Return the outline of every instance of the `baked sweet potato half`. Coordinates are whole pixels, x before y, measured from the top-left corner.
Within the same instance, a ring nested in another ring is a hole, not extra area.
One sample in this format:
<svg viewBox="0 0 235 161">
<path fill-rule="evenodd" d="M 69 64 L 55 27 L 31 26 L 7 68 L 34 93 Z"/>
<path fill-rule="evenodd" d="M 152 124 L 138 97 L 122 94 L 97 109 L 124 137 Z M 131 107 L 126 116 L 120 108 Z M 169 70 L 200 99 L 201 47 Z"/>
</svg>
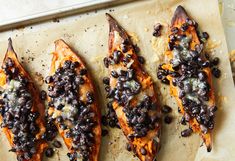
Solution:
<svg viewBox="0 0 235 161">
<path fill-rule="evenodd" d="M 209 36 L 206 32 L 201 33 L 198 29 L 198 24 L 188 16 L 185 10 L 182 6 L 178 6 L 176 10 L 172 19 L 171 26 L 169 33 L 168 44 L 168 51 L 166 52 L 169 62 L 159 67 L 158 77 L 162 77 L 163 74 L 167 75 L 166 77 L 170 82 L 170 89 L 172 94 L 176 99 L 181 112 L 183 116 L 182 123 L 188 122 L 190 129 L 194 132 L 198 133 L 202 137 L 207 148 L 207 152 L 211 151 L 212 146 L 212 142 L 211 133 L 214 127 L 214 118 L 216 109 L 215 102 L 214 92 L 212 82 L 212 78 L 210 66 L 210 62 L 206 58 L 204 47 L 205 43 Z M 188 131 L 181 136 L 187 136 Z"/>
<path fill-rule="evenodd" d="M 109 70 L 109 88 L 107 96 L 112 104 L 113 108 L 115 111 L 121 128 L 124 134 L 127 138 L 134 153 L 138 156 L 141 161 L 154 161 L 160 146 L 160 137 L 161 123 L 160 108 L 154 88 L 153 82 L 151 78 L 144 69 L 142 64 L 140 62 L 129 37 L 125 30 L 117 23 L 115 19 L 108 14 L 106 14 L 110 29 L 109 36 L 109 54 L 104 60 L 105 65 Z"/>
<path fill-rule="evenodd" d="M 55 43 L 55 51 L 53 55 L 50 72 L 50 76 L 46 77 L 46 83 L 49 83 L 48 90 L 48 103 L 49 107 L 48 112 L 49 118 L 54 120 L 60 134 L 63 138 L 66 145 L 69 151 L 68 156 L 70 160 L 76 160 L 80 158 L 84 161 L 98 161 L 101 139 L 100 110 L 97 103 L 94 86 L 92 80 L 84 63 L 78 55 L 62 40 L 56 40 Z"/>
<path fill-rule="evenodd" d="M 16 54 L 12 46 L 12 42 L 10 38 L 9 41 L 7 52 L 3 61 L 2 68 L 0 71 L 0 83 L 1 91 L 0 98 L 0 117 L 1 125 L 2 129 L 6 136 L 12 148 L 10 151 L 15 152 L 17 156 L 17 161 L 41 161 L 43 152 L 47 145 L 45 141 L 41 139 L 44 132 L 45 132 L 44 119 L 44 105 L 40 100 L 39 93 L 33 83 L 32 79 L 19 62 Z"/>
</svg>

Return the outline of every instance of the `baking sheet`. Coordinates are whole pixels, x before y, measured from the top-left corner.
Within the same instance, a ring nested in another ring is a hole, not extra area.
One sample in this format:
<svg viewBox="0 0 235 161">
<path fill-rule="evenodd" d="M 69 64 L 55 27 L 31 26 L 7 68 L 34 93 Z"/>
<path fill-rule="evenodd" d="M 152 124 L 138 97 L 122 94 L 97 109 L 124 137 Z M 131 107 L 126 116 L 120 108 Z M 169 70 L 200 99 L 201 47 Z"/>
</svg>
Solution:
<svg viewBox="0 0 235 161">
<path fill-rule="evenodd" d="M 170 125 L 164 124 L 161 139 L 162 143 L 160 152 L 158 158 L 159 161 L 185 161 L 198 160 L 213 161 L 234 160 L 235 156 L 234 151 L 235 145 L 232 141 L 235 135 L 235 129 L 233 125 L 235 121 L 235 117 L 233 117 L 235 100 L 233 96 L 234 88 L 229 62 L 227 48 L 219 13 L 217 0 L 167 0 L 163 1 L 157 0 L 149 0 L 147 1 L 139 1 L 121 6 L 74 16 L 65 19 L 61 19 L 59 23 L 53 23 L 49 22 L 29 28 L 17 30 L 11 33 L 2 33 L 0 39 L 0 60 L 2 60 L 7 48 L 7 37 L 12 36 L 15 50 L 24 66 L 31 74 L 36 81 L 40 89 L 45 89 L 46 85 L 42 83 L 41 76 L 45 77 L 49 72 L 50 62 L 54 48 L 54 40 L 62 38 L 72 47 L 73 47 L 86 62 L 94 79 L 100 101 L 100 108 L 104 111 L 106 102 L 105 98 L 104 87 L 102 83 L 102 78 L 108 74 L 103 65 L 103 58 L 107 55 L 108 49 L 108 24 L 103 13 L 108 12 L 116 18 L 120 23 L 129 33 L 135 43 L 137 43 L 141 50 L 140 54 L 146 58 L 146 69 L 153 78 L 162 104 L 169 104 L 173 109 L 172 115 L 174 119 Z M 200 147 L 202 141 L 197 135 L 193 135 L 188 138 L 180 138 L 180 132 L 186 128 L 179 124 L 180 116 L 177 111 L 177 106 L 173 98 L 168 93 L 170 87 L 160 84 L 156 77 L 156 70 L 158 65 L 164 60 L 163 55 L 166 49 L 167 39 L 166 32 L 175 8 L 179 4 L 183 5 L 188 12 L 199 24 L 203 31 L 207 31 L 210 35 L 210 40 L 208 48 L 217 56 L 221 58 L 220 66 L 222 70 L 222 77 L 214 82 L 216 87 L 217 101 L 219 109 L 217 113 L 213 149 L 211 153 L 207 153 L 204 146 Z M 133 154 L 125 150 L 126 141 L 120 129 L 109 129 L 109 135 L 102 138 L 100 161 L 132 161 L 139 160 Z M 15 154 L 8 152 L 10 148 L 5 137 L 1 132 L 0 141 L 0 156 L 6 161 L 11 161 L 16 160 Z M 56 153 L 53 158 L 44 158 L 44 160 L 61 160 L 66 161 L 68 159 L 66 155 L 67 151 L 65 145 L 60 149 L 55 149 Z M 164 24 L 164 30 L 162 36 L 157 39 L 152 37 L 153 25 L 158 22 Z"/>
</svg>

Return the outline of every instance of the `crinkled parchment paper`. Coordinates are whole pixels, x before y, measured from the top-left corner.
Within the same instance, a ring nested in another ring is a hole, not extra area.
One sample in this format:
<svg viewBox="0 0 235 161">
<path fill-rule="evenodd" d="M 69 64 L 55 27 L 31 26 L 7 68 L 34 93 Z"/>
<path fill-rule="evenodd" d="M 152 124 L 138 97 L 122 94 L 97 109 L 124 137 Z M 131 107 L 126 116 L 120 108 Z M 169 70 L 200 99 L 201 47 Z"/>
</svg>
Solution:
<svg viewBox="0 0 235 161">
<path fill-rule="evenodd" d="M 153 78 L 162 104 L 170 105 L 173 109 L 172 115 L 174 121 L 169 125 L 163 123 L 163 128 L 161 140 L 161 149 L 158 158 L 159 161 L 190 161 L 194 160 L 213 161 L 224 161 L 235 160 L 235 107 L 234 109 L 235 100 L 233 96 L 234 89 L 225 39 L 220 19 L 218 4 L 217 0 L 166 0 L 162 1 L 158 0 L 144 0 L 120 6 L 74 16 L 68 18 L 60 19 L 60 22 L 48 22 L 0 34 L 0 60 L 2 60 L 7 48 L 7 39 L 10 35 L 13 39 L 13 43 L 19 59 L 37 82 L 39 88 L 44 90 L 46 86 L 42 83 L 40 74 L 44 77 L 48 74 L 50 62 L 54 46 L 53 42 L 57 39 L 62 38 L 72 47 L 74 48 L 85 61 L 94 79 L 100 101 L 100 108 L 104 111 L 105 107 L 105 98 L 104 87 L 102 83 L 102 77 L 107 76 L 107 71 L 103 65 L 103 59 L 106 55 L 108 50 L 108 24 L 103 13 L 108 12 L 116 18 L 132 37 L 133 41 L 139 46 L 141 50 L 140 54 L 146 58 L 146 69 Z M 215 80 L 214 84 L 216 88 L 217 102 L 219 109 L 217 113 L 216 124 L 214 132 L 213 148 L 212 152 L 207 153 L 204 146 L 200 146 L 202 141 L 198 135 L 193 135 L 188 138 L 181 138 L 180 133 L 183 129 L 188 128 L 179 124 L 180 116 L 174 99 L 168 93 L 170 87 L 160 84 L 156 77 L 156 70 L 159 64 L 164 61 L 164 53 L 166 49 L 167 31 L 171 18 L 176 7 L 180 3 L 199 24 L 203 31 L 207 31 L 210 35 L 210 39 L 208 48 L 213 54 L 221 58 L 220 68 L 222 69 L 222 75 L 220 79 Z M 125 150 L 126 141 L 120 129 L 109 129 L 109 135 L 102 138 L 100 161 L 132 161 L 139 160 L 133 154 Z M 0 160 L 9 161 L 16 160 L 15 155 L 7 151 L 10 149 L 5 137 L 1 132 L 0 141 Z M 55 149 L 56 154 L 50 159 L 44 157 L 44 160 L 68 160 L 66 155 L 67 150 L 64 144 L 62 149 Z M 164 27 L 161 38 L 152 38 L 153 25 L 159 21 Z"/>
</svg>

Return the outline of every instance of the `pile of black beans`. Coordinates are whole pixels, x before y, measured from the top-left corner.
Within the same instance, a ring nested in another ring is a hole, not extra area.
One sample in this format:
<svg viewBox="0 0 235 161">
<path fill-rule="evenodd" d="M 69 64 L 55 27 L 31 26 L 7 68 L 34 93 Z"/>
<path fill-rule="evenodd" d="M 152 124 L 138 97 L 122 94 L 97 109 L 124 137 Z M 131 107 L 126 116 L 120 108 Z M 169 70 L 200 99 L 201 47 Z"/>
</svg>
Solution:
<svg viewBox="0 0 235 161">
<path fill-rule="evenodd" d="M 127 71 L 121 69 L 119 74 L 117 71 L 112 71 L 111 73 L 112 77 L 117 79 L 117 81 L 116 88 L 110 89 L 108 94 L 107 97 L 110 98 L 114 98 L 120 105 L 124 105 L 128 103 L 132 97 L 136 95 L 140 92 L 141 88 L 141 85 L 135 77 L 135 73 L 133 69 L 127 69 Z"/>
<path fill-rule="evenodd" d="M 112 105 L 112 101 L 111 100 L 108 104 L 107 102 L 107 110 L 108 110 L 106 115 L 103 115 L 101 120 L 103 125 L 106 126 L 108 126 L 112 128 L 120 128 L 118 121 L 118 119 Z"/>
<path fill-rule="evenodd" d="M 94 102 L 94 97 L 92 92 L 87 91 L 86 96 L 86 101 L 79 100 L 79 89 L 85 82 L 85 78 L 87 74 L 87 70 L 84 68 L 78 71 L 78 67 L 80 66 L 79 62 L 73 62 L 69 60 L 66 60 L 63 65 L 63 66 L 57 69 L 54 75 L 46 77 L 46 83 L 50 84 L 48 87 L 48 95 L 52 101 L 49 102 L 49 106 L 58 110 L 62 111 L 62 116 L 56 116 L 55 120 L 59 125 L 62 130 L 65 130 L 65 137 L 73 139 L 72 147 L 75 151 L 77 150 L 81 153 L 77 154 L 76 152 L 67 154 L 70 160 L 76 160 L 77 157 L 81 156 L 84 161 L 88 161 L 90 153 L 92 152 L 92 148 L 94 144 L 94 138 L 93 127 L 97 125 L 97 123 L 95 119 L 96 115 L 92 110 L 92 105 Z M 69 105 L 71 107 L 67 113 L 64 110 L 65 105 Z"/>
<path fill-rule="evenodd" d="M 157 105 L 153 104 L 150 97 L 146 95 L 142 101 L 136 106 L 134 107 L 128 106 L 128 105 L 123 108 L 123 111 L 126 115 L 127 119 L 127 123 L 133 128 L 134 132 L 134 133 L 128 136 L 130 139 L 134 137 L 138 137 L 137 138 L 146 136 L 148 131 L 151 130 L 152 130 L 159 126 L 158 122 L 160 121 L 160 117 L 156 115 L 150 116 L 149 113 L 150 110 L 155 110 L 156 106 Z"/>
<path fill-rule="evenodd" d="M 140 93 L 142 87 L 136 76 L 136 72 L 132 67 L 132 63 L 135 63 L 132 55 L 127 52 L 129 48 L 129 50 L 134 50 L 131 44 L 126 39 L 120 46 L 121 50 L 115 50 L 111 56 L 104 58 L 104 64 L 107 68 L 111 65 L 120 64 L 120 66 L 126 67 L 126 69 L 116 70 L 111 70 L 111 77 L 117 80 L 116 86 L 113 88 L 110 87 L 110 81 L 108 77 L 103 78 L 103 82 L 105 85 L 105 89 L 107 93 L 107 97 L 110 101 L 108 106 L 109 112 L 107 113 L 111 113 L 115 116 L 112 110 L 112 101 L 116 101 L 119 105 L 124 107 L 123 110 L 127 118 L 127 122 L 129 126 L 133 129 L 134 133 L 130 135 L 130 138 L 137 137 L 145 137 L 148 131 L 157 128 L 155 127 L 160 125 L 158 124 L 159 118 L 155 116 L 151 117 L 149 114 L 151 110 L 154 111 L 156 110 L 156 104 L 152 100 L 152 98 L 146 95 L 142 98 L 138 98 L 136 106 L 131 105 L 131 100 L 135 97 Z M 138 63 L 142 64 L 145 62 L 138 60 Z M 116 117 L 114 121 L 117 121 Z"/>
<path fill-rule="evenodd" d="M 168 46 L 170 51 L 179 51 L 179 53 L 186 50 L 189 54 L 186 61 L 184 58 L 181 58 L 179 64 L 176 65 L 172 63 L 174 71 L 166 70 L 162 68 L 163 64 L 159 66 L 157 74 L 158 79 L 162 81 L 167 78 L 165 77 L 170 74 L 172 78 L 173 76 L 172 84 L 178 87 L 179 95 L 183 106 L 186 113 L 184 117 L 184 121 L 188 122 L 191 118 L 195 118 L 200 125 L 201 130 L 206 133 L 214 128 L 214 115 L 216 110 L 216 106 L 210 107 L 208 106 L 209 94 L 211 88 L 207 80 L 208 74 L 203 70 L 208 67 L 212 67 L 218 65 L 219 61 L 217 57 L 209 62 L 207 55 L 203 52 L 204 44 L 209 37 L 209 36 L 206 32 L 200 33 L 197 29 L 198 25 L 195 21 L 188 19 L 186 21 L 180 28 L 174 27 L 170 30 L 172 34 L 169 37 L 170 41 Z M 185 31 L 192 25 L 196 29 L 200 39 L 200 44 L 196 44 L 194 50 L 189 49 L 191 41 L 183 44 L 182 40 L 186 37 Z M 194 99 L 186 96 L 191 95 Z M 173 63 L 173 60 L 169 61 Z M 191 82 L 190 84 L 186 81 Z"/>
<path fill-rule="evenodd" d="M 157 37 L 161 36 L 162 25 L 159 23 L 155 24 L 154 27 L 153 36 Z"/>
<path fill-rule="evenodd" d="M 44 134 L 42 135 L 42 139 L 43 139 L 47 141 L 52 141 L 57 135 L 58 131 L 56 125 L 54 124 L 54 120 L 52 118 L 48 117 L 47 113 L 45 118 L 46 122 L 46 130 Z"/>
<path fill-rule="evenodd" d="M 36 123 L 36 121 L 39 116 L 39 112 L 32 112 L 33 99 L 29 91 L 28 86 L 28 80 L 23 76 L 19 73 L 19 69 L 16 67 L 14 62 L 11 58 L 7 58 L 7 59 L 3 65 L 2 68 L 7 77 L 7 85 L 5 90 L 1 91 L 1 95 L 2 99 L 0 101 L 0 113 L 3 119 L 0 127 L 9 129 L 13 134 L 13 148 L 9 151 L 15 152 L 19 152 L 20 154 L 16 156 L 19 161 L 27 160 L 31 159 L 36 152 L 37 147 L 40 140 L 35 138 L 40 129 Z"/>
</svg>

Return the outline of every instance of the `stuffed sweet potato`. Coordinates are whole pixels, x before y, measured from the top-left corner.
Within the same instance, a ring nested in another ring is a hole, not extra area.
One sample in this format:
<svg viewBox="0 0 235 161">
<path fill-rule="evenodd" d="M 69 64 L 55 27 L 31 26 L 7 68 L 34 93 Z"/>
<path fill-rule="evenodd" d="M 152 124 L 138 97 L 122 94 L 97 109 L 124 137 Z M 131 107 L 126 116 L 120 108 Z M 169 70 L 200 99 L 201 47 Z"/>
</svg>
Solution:
<svg viewBox="0 0 235 161">
<path fill-rule="evenodd" d="M 47 145 L 45 141 L 41 139 L 44 132 L 45 132 L 44 119 L 44 105 L 41 103 L 38 91 L 34 85 L 32 79 L 19 62 L 17 58 L 16 54 L 13 49 L 11 38 L 9 41 L 7 52 L 3 61 L 2 68 L 0 71 L 0 83 L 1 89 L 0 110 L 1 114 L 0 118 L 1 122 L 1 126 L 12 148 L 10 151 L 15 152 L 17 156 L 17 161 L 41 161 L 43 152 Z"/>
<path fill-rule="evenodd" d="M 131 41 L 128 35 L 122 27 L 108 14 L 106 14 L 110 29 L 109 36 L 109 54 L 104 60 L 104 64 L 109 70 L 109 78 L 108 85 L 106 88 L 108 92 L 107 96 L 115 111 L 121 128 L 124 134 L 127 138 L 131 148 L 141 161 L 154 161 L 160 146 L 160 139 L 161 123 L 160 108 L 154 88 L 152 79 L 143 68 L 134 49 Z"/>
<path fill-rule="evenodd" d="M 50 76 L 46 77 L 46 83 L 49 83 L 48 90 L 48 106 L 49 104 L 48 114 L 50 119 L 54 120 L 60 134 L 63 138 L 65 143 L 69 150 L 68 156 L 70 160 L 76 160 L 79 158 L 85 161 L 98 161 L 101 139 L 100 110 L 98 106 L 94 87 L 91 78 L 85 65 L 81 59 L 77 55 L 63 40 L 56 40 L 55 43 L 55 51 L 53 55 L 50 72 Z"/>
<path fill-rule="evenodd" d="M 167 64 L 163 64 L 159 69 L 158 76 L 160 78 L 167 74 L 166 78 L 170 81 L 170 89 L 172 94 L 176 99 L 181 112 L 183 116 L 182 121 L 184 122 L 188 122 L 190 129 L 194 132 L 199 133 L 206 145 L 208 153 L 212 147 L 212 142 L 211 133 L 214 127 L 214 120 L 215 112 L 217 108 L 215 104 L 214 92 L 212 82 L 212 78 L 210 66 L 210 62 L 207 60 L 204 49 L 204 46 L 209 36 L 206 32 L 201 33 L 198 29 L 198 24 L 194 20 L 190 19 L 185 10 L 182 6 L 178 6 L 176 10 L 172 19 L 171 26 L 169 33 L 168 44 L 168 51 L 165 53 L 169 61 Z M 189 131 L 185 131 L 182 136 L 187 136 Z"/>
</svg>

